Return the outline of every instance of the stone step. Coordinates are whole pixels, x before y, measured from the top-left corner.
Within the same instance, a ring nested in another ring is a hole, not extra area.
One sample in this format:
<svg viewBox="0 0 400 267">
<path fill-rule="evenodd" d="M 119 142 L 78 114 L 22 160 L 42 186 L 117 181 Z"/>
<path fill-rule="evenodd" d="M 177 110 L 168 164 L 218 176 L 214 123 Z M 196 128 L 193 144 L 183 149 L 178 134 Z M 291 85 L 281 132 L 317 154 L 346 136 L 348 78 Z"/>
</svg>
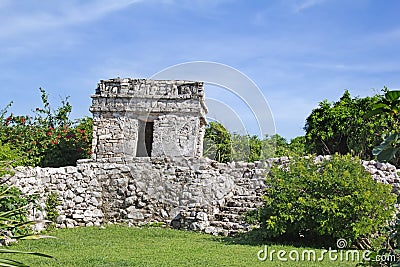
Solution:
<svg viewBox="0 0 400 267">
<path fill-rule="evenodd" d="M 242 218 L 243 216 L 237 214 L 225 213 L 220 213 L 218 214 L 214 214 L 214 219 L 215 217 L 216 221 L 237 221 L 242 220 Z"/>
<path fill-rule="evenodd" d="M 258 208 L 252 207 L 254 208 L 248 207 L 236 207 L 238 206 L 233 207 L 227 206 L 222 206 L 224 207 L 220 207 L 221 214 L 222 213 L 228 212 L 234 214 L 238 214 L 242 215 L 247 212 L 251 210 L 254 210 Z"/>
<path fill-rule="evenodd" d="M 242 200 L 251 201 L 255 202 L 255 201 L 259 202 L 257 201 L 262 201 L 261 197 L 260 196 L 248 195 L 240 195 L 236 196 L 232 196 L 231 199 L 238 200 Z"/>
<path fill-rule="evenodd" d="M 245 229 L 245 226 L 242 225 L 238 223 L 230 222 L 216 221 L 212 221 L 214 222 L 210 222 L 210 226 L 218 227 L 223 229 L 230 230 L 240 230 Z"/>
<path fill-rule="evenodd" d="M 218 229 L 223 230 L 221 229 L 225 230 L 224 232 L 226 233 L 226 229 L 229 233 L 229 235 L 234 234 L 240 231 L 242 231 L 241 232 L 250 230 L 250 225 L 245 223 L 224 222 L 221 221 L 212 221 L 211 223 L 210 221 L 210 226 L 215 227 Z"/>
<path fill-rule="evenodd" d="M 205 233 L 222 236 L 233 236 L 240 232 L 244 232 L 242 231 L 244 230 L 223 229 L 225 228 L 212 226 L 205 230 Z"/>
<path fill-rule="evenodd" d="M 229 199 L 226 203 L 225 207 L 241 207 L 250 208 L 254 208 L 258 207 L 262 205 L 262 203 L 258 202 L 245 202 L 230 200 Z"/>
</svg>

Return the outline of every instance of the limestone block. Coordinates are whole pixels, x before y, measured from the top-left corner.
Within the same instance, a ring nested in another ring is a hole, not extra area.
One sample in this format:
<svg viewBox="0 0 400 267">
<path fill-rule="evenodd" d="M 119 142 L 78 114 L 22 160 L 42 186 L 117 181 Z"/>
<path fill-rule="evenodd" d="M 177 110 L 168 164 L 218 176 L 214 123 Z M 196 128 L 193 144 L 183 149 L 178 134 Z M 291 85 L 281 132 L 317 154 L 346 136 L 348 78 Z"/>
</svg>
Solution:
<svg viewBox="0 0 400 267">
<path fill-rule="evenodd" d="M 128 214 L 127 215 L 128 219 L 141 220 L 145 219 L 144 218 L 144 216 L 140 210 L 138 210 L 132 206 L 128 208 L 127 211 Z"/>
<path fill-rule="evenodd" d="M 77 203 L 82 203 L 84 199 L 80 196 L 76 196 L 74 199 L 74 202 Z"/>
</svg>

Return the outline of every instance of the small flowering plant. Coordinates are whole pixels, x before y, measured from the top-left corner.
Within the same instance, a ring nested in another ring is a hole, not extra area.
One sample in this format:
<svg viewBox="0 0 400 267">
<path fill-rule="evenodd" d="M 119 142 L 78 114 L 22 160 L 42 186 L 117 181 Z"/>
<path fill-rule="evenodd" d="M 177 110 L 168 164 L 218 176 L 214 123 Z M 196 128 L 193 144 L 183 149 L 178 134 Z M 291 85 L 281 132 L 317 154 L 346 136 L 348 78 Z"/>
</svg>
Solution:
<svg viewBox="0 0 400 267">
<path fill-rule="evenodd" d="M 54 167 L 70 165 L 75 165 L 77 159 L 90 157 L 91 152 L 92 126 L 92 119 L 87 117 L 73 122 L 69 117 L 72 107 L 68 101 L 68 97 L 61 101 L 61 106 L 54 110 L 52 109 L 48 100 L 48 95 L 44 89 L 40 88 L 43 107 L 34 109 L 33 115 L 17 116 L 13 114 L 6 115 L 7 109 L 11 106 L 12 102 L 4 109 L 0 113 L 0 142 L 8 145 L 12 148 L 20 151 L 22 162 L 26 165 L 48 167 Z"/>
</svg>

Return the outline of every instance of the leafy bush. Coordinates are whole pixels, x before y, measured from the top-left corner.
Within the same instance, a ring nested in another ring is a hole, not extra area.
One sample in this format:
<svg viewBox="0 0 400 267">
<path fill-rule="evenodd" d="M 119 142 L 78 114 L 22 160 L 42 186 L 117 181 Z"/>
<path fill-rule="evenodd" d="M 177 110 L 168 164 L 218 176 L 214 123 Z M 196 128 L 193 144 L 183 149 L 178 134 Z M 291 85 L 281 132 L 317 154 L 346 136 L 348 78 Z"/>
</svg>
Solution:
<svg viewBox="0 0 400 267">
<path fill-rule="evenodd" d="M 372 110 L 368 113 L 369 117 L 380 115 L 384 114 L 392 118 L 391 129 L 387 135 L 383 136 L 383 141 L 380 145 L 375 147 L 372 152 L 377 158 L 380 161 L 386 161 L 393 160 L 396 156 L 399 150 L 400 140 L 400 123 L 400 116 L 399 112 L 400 108 L 400 90 L 389 91 L 385 86 L 385 93 L 384 97 L 379 102 L 374 105 Z M 395 161 L 398 162 L 398 160 Z"/>
<path fill-rule="evenodd" d="M 21 154 L 19 151 L 11 149 L 9 145 L 3 145 L 0 141 L 0 177 L 1 177 L 6 174 L 11 174 L 12 172 L 6 167 L 21 165 L 23 161 L 20 155 Z"/>
<path fill-rule="evenodd" d="M 231 139 L 231 135 L 221 123 L 215 122 L 210 122 L 208 126 L 205 130 L 203 155 L 210 158 L 217 160 L 219 162 L 229 162 L 231 159 L 231 152 L 232 148 Z"/>
<path fill-rule="evenodd" d="M 8 231 L 14 235 L 17 234 L 28 234 L 30 230 L 25 224 L 28 222 L 28 204 L 35 202 L 35 196 L 23 196 L 18 188 L 11 186 L 6 185 L 2 184 L 4 185 L 0 185 L 0 211 L 8 214 L 7 219 L 11 222 L 17 222 L 20 227 L 13 227 L 15 226 L 6 227 L 6 222 L 0 230 L 1 234 L 5 236 Z M 5 218 L 0 218 L 1 220 Z"/>
<path fill-rule="evenodd" d="M 306 154 L 305 144 L 306 142 L 305 136 L 299 136 L 292 139 L 291 139 L 289 143 L 285 138 L 277 134 L 275 134 L 268 138 L 268 137 L 263 140 L 264 143 L 268 143 L 275 146 L 275 150 L 273 154 L 274 157 L 290 156 L 291 157 L 305 156 Z"/>
<path fill-rule="evenodd" d="M 293 138 L 289 144 L 286 139 L 277 134 L 271 136 L 267 136 L 263 139 L 261 139 L 255 135 L 243 135 L 236 133 L 230 133 L 221 123 L 215 122 L 210 122 L 205 130 L 203 156 L 222 162 L 237 161 L 243 161 L 252 162 L 260 160 L 264 160 L 272 157 L 287 156 L 301 156 L 305 155 L 305 137 L 303 136 Z"/>
<path fill-rule="evenodd" d="M 373 107 L 377 103 L 382 99 L 382 95 L 376 95 L 372 97 L 358 98 L 359 97 L 352 98 L 347 89 L 338 102 L 331 103 L 325 100 L 319 103 L 319 107 L 313 110 L 306 120 L 305 130 L 308 152 L 322 155 L 338 153 L 343 154 L 351 153 L 365 159 L 372 159 L 372 148 L 380 143 L 382 134 L 388 132 L 392 127 L 393 119 L 389 116 L 385 114 L 380 114 L 372 118 L 366 115 Z"/>
<path fill-rule="evenodd" d="M 0 215 L 0 235 L 6 235 L 7 232 L 13 234 L 26 234 L 30 231 L 26 226 L 28 219 L 27 217 L 28 213 L 28 205 L 35 202 L 36 196 L 23 196 L 18 188 L 4 184 L 6 180 L 1 179 L 5 174 L 13 174 L 13 170 L 8 167 L 13 166 L 17 166 L 22 162 L 18 151 L 12 149 L 7 145 L 0 144 L 0 212 L 7 215 L 4 217 Z M 15 227 L 11 222 L 15 222 L 20 227 Z M 7 222 L 5 219 L 9 220 L 10 226 L 7 226 Z"/>
<path fill-rule="evenodd" d="M 381 229 L 393 218 L 394 211 L 395 195 L 391 193 L 391 186 L 376 182 L 360 163 L 358 158 L 353 158 L 349 155 L 341 156 L 337 154 L 328 159 L 315 164 L 313 158 L 302 158 L 292 159 L 288 166 L 284 167 L 274 166 L 265 181 L 269 185 L 263 198 L 265 203 L 258 213 L 259 218 L 266 237 L 274 237 L 285 236 L 291 238 L 295 238 L 302 234 L 306 238 L 316 240 L 334 240 L 340 238 L 345 238 L 350 242 L 354 241 L 359 237 L 367 236 Z"/>
<path fill-rule="evenodd" d="M 232 143 L 231 152 L 231 161 L 244 161 L 253 162 L 262 159 L 262 154 L 265 150 L 263 152 L 263 142 L 257 136 L 253 135 L 254 136 L 246 135 L 241 135 L 234 132 L 231 136 L 231 145 Z"/>
<path fill-rule="evenodd" d="M 59 216 L 59 211 L 58 213 L 57 207 L 60 203 L 59 197 L 58 194 L 53 192 L 54 193 L 49 194 L 49 195 L 46 200 L 46 204 L 45 208 L 47 221 L 48 220 L 54 222 L 56 222 L 57 217 Z"/>
<path fill-rule="evenodd" d="M 0 216 L 0 236 L 7 236 L 8 233 L 15 234 L 26 234 L 30 230 L 25 227 L 25 223 L 28 221 L 27 216 L 28 212 L 27 207 L 29 203 L 34 201 L 35 196 L 27 197 L 21 196 L 21 192 L 18 188 L 9 186 L 5 184 L 5 180 L 0 180 L 0 213 L 4 216 Z M 13 174 L 12 170 L 8 167 L 19 165 L 19 154 L 17 151 L 13 150 L 7 145 L 2 145 L 0 142 L 0 178 L 7 174 Z M 11 222 L 16 222 L 21 227 L 14 227 Z"/>
<path fill-rule="evenodd" d="M 399 112 L 400 108 L 400 90 L 389 90 L 385 87 L 383 91 L 385 92 L 384 97 L 374 105 L 367 115 L 371 117 L 378 115 L 386 114 L 392 118 L 390 130 L 386 135 L 382 136 L 383 140 L 379 146 L 374 147 L 372 152 L 374 156 L 376 156 L 379 161 L 393 161 L 398 163 L 399 159 L 396 157 L 400 148 L 400 134 L 399 130 L 400 116 Z M 396 216 L 396 220 L 386 228 L 387 234 L 387 239 L 378 250 L 377 248 L 373 255 L 377 258 L 388 259 L 383 261 L 378 261 L 373 264 L 365 261 L 359 264 L 359 266 L 399 266 L 400 252 L 400 216 L 399 212 Z M 397 259 L 396 263 L 391 262 L 389 256 L 393 256 Z M 397 199 L 397 204 L 400 204 L 400 196 Z"/>
<path fill-rule="evenodd" d="M 27 206 L 32 200 L 32 198 L 22 196 L 20 191 L 16 188 L 0 184 L 0 245 L 8 245 L 13 241 L 18 240 L 31 239 L 31 240 L 43 238 L 52 238 L 48 236 L 34 235 L 29 234 L 31 233 L 30 226 L 32 222 L 27 220 Z M 0 249 L 0 254 L 27 254 L 51 258 L 52 256 L 40 253 L 34 252 L 19 251 L 6 249 Z M 28 266 L 21 262 L 1 257 L 0 258 L 0 266 L 7 266 L 11 267 L 24 266 Z"/>
<path fill-rule="evenodd" d="M 28 204 L 33 203 L 36 197 L 34 196 L 22 196 L 21 191 L 15 187 L 9 186 L 5 184 L 5 179 L 0 180 L 0 246 L 5 245 L 9 245 L 10 242 L 18 240 L 29 239 L 52 238 L 48 236 L 32 235 L 30 227 L 33 223 L 27 219 L 28 211 Z M 51 258 L 53 257 L 41 253 L 11 250 L 7 249 L 0 249 L 0 254 L 27 254 Z M 21 266 L 28 266 L 21 262 L 6 258 L 0 257 L 0 266 L 16 267 Z M 4 146 L 0 146 L 0 151 L 5 152 L 0 154 L 1 159 L 10 158 L 14 158 L 15 155 L 13 151 L 8 148 L 4 148 Z M 1 179 L 5 173 L 11 173 L 5 166 L 8 161 L 0 161 L 0 170 L 4 170 L 4 172 L 0 174 Z"/>
<path fill-rule="evenodd" d="M 61 101 L 62 105 L 53 111 L 48 100 L 48 94 L 41 88 L 43 107 L 34 109 L 34 116 L 17 116 L 12 114 L 6 117 L 8 105 L 0 114 L 0 142 L 7 145 L 12 149 L 19 151 L 23 165 L 27 165 L 47 167 L 56 167 L 70 165 L 75 165 L 77 159 L 90 157 L 91 152 L 92 126 L 92 119 L 86 118 L 75 122 L 68 118 L 72 108 L 67 98 Z"/>
</svg>

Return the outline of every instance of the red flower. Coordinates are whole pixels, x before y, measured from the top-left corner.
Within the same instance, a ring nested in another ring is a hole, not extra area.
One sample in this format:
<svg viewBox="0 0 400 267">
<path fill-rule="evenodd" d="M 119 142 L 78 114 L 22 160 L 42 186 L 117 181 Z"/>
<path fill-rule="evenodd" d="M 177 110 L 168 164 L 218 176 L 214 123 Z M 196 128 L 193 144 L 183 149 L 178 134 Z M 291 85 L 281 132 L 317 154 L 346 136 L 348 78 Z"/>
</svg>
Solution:
<svg viewBox="0 0 400 267">
<path fill-rule="evenodd" d="M 66 137 L 68 139 L 75 137 L 75 134 L 67 134 Z"/>
<path fill-rule="evenodd" d="M 47 131 L 47 136 L 49 136 L 53 133 L 49 131 L 48 133 Z"/>
<path fill-rule="evenodd" d="M 58 144 L 58 141 L 56 140 L 51 140 L 51 142 L 49 143 L 54 144 Z"/>
<path fill-rule="evenodd" d="M 21 123 L 24 124 L 25 124 L 26 120 L 25 117 L 22 117 L 21 119 Z"/>
</svg>

